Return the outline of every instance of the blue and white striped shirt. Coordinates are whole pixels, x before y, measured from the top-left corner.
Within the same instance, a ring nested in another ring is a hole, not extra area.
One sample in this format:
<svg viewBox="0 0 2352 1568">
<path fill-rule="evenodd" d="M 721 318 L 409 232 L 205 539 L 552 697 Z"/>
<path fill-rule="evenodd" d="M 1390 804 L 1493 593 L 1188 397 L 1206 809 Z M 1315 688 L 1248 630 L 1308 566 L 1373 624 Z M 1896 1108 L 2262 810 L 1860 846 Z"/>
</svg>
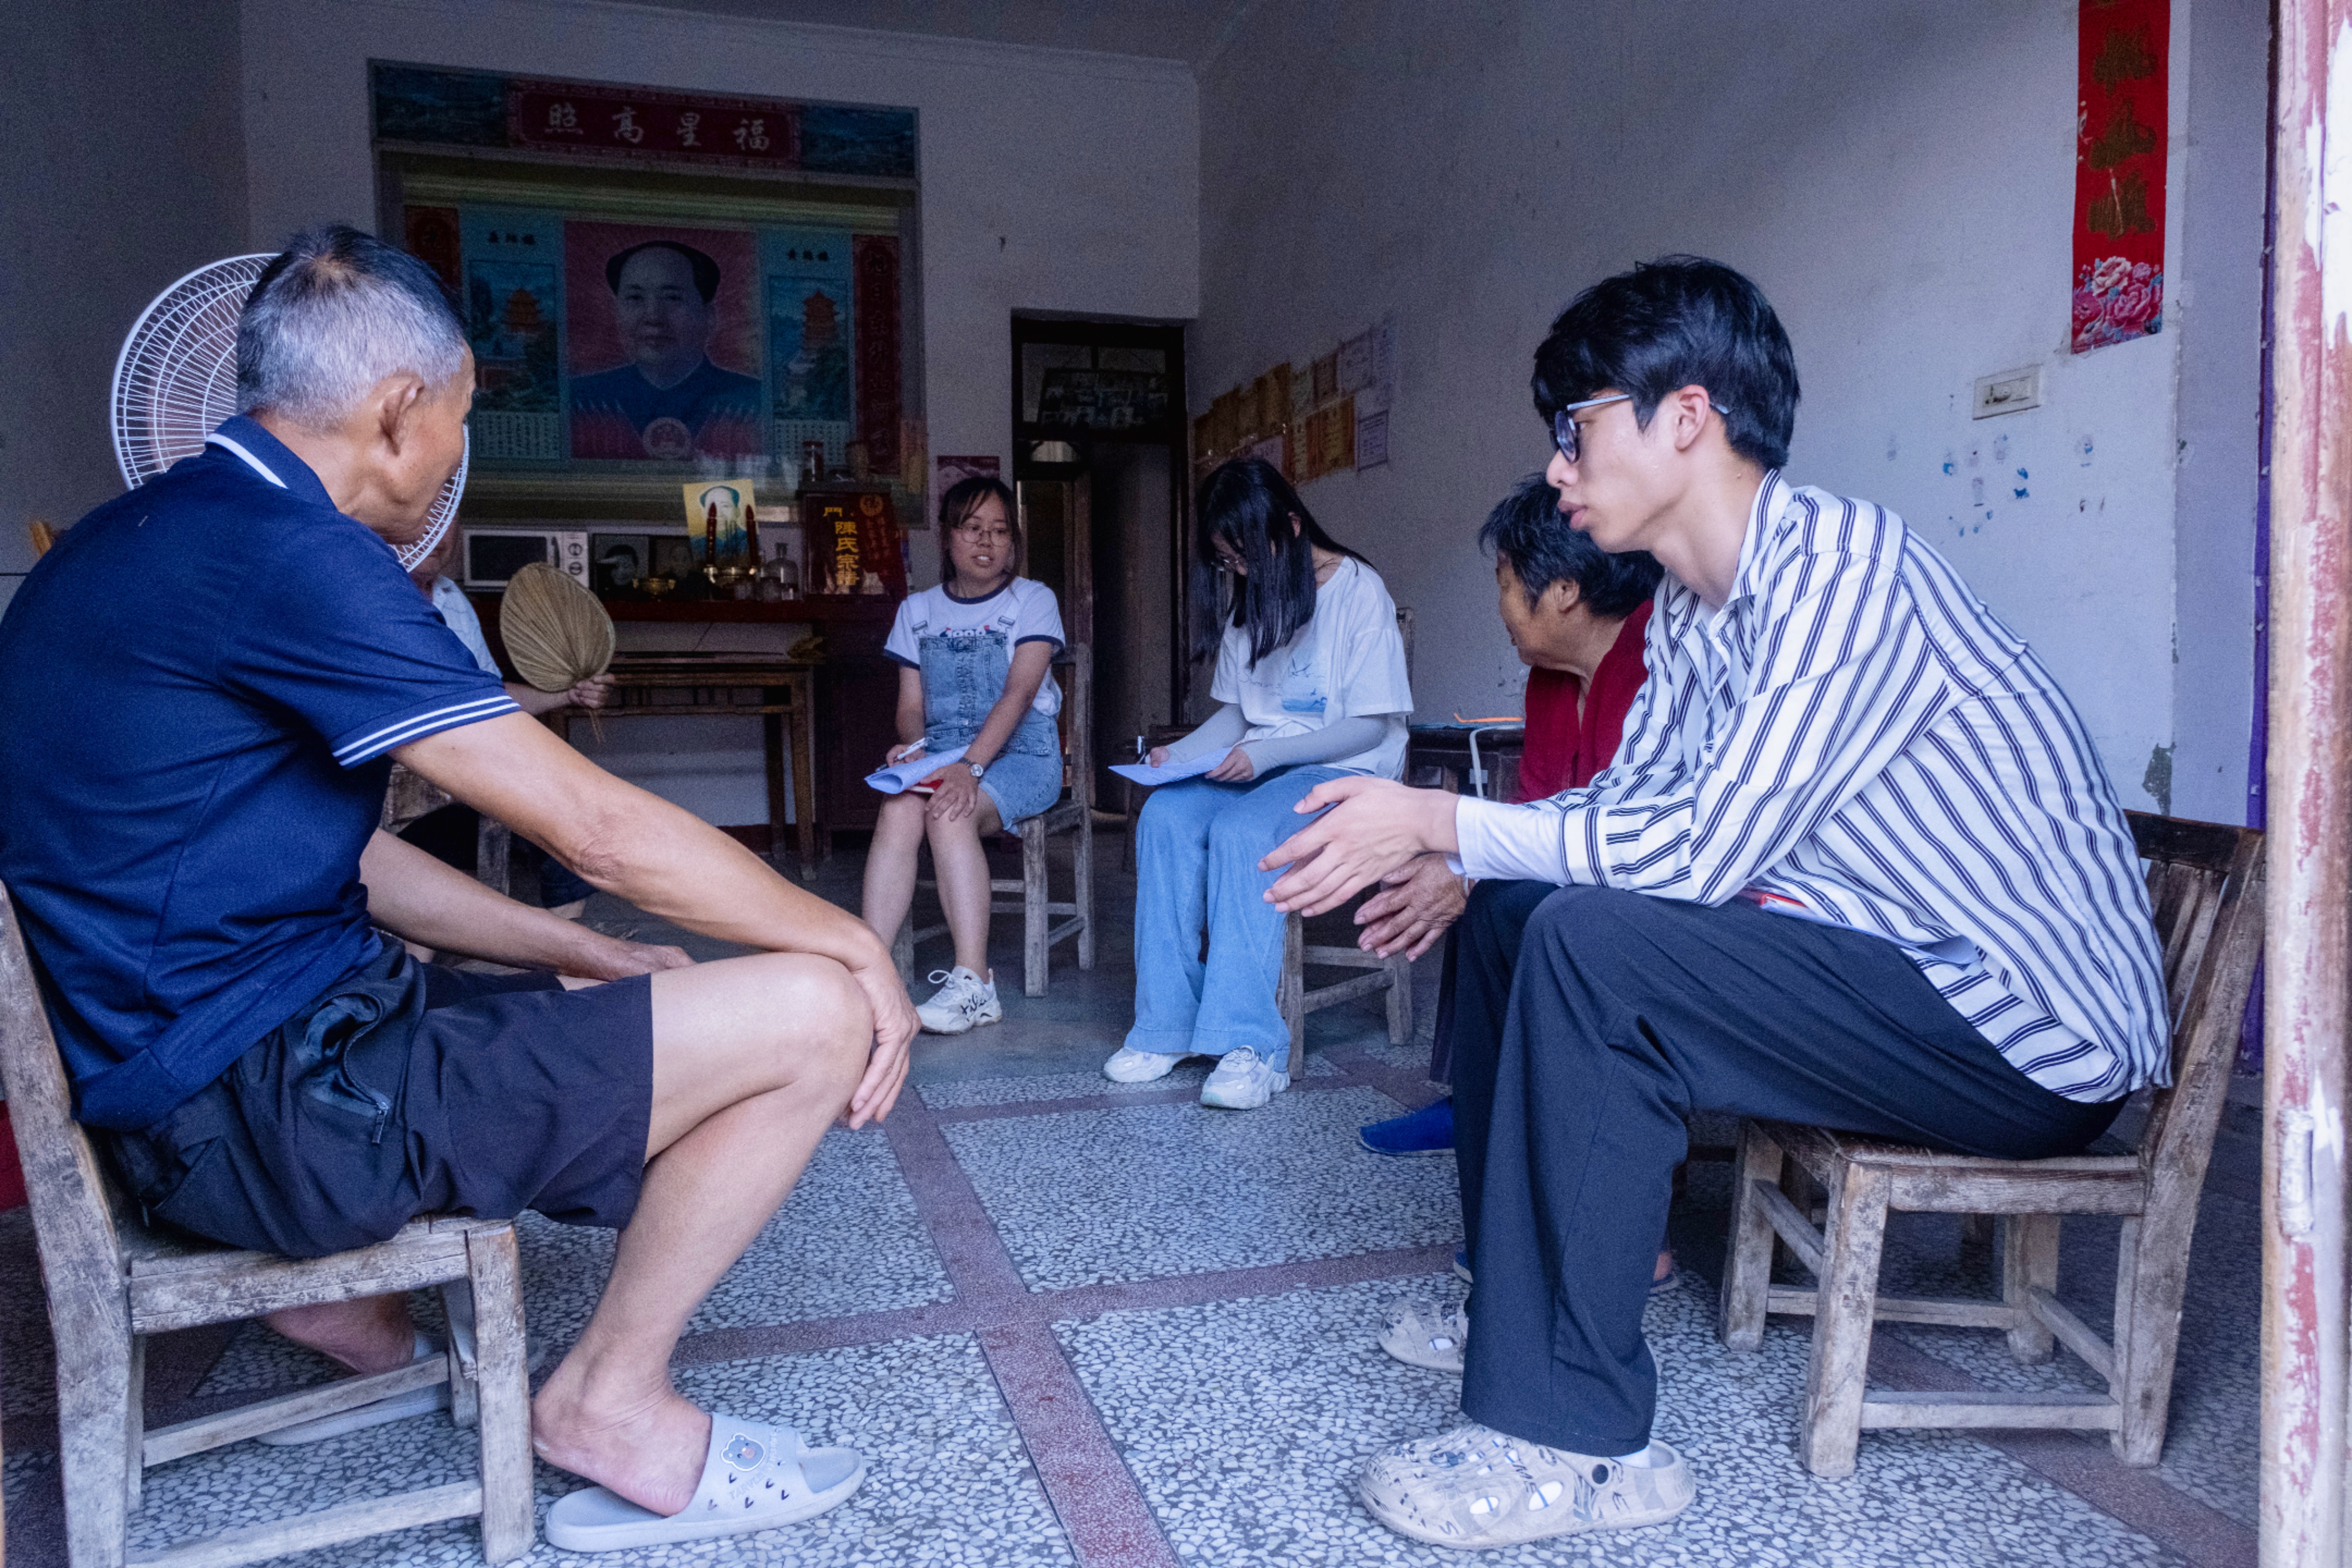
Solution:
<svg viewBox="0 0 2352 1568">
<path fill-rule="evenodd" d="M 1969 592 L 1951 565 L 1881 506 L 1789 485 L 1775 470 L 1759 488 L 1729 600 L 1717 612 L 1671 574 L 1661 584 L 1644 649 L 1648 675 L 1612 764 L 1587 787 L 1518 807 L 1465 798 L 1456 810 L 1461 861 L 1470 874 L 1608 886 L 1716 906 L 1737 897 L 1897 942 L 1946 998 L 2018 1069 L 2068 1099 L 2101 1102 L 2168 1078 L 2166 1002 L 2150 912 L 2127 822 L 2082 722 L 2032 651 Z"/>
</svg>

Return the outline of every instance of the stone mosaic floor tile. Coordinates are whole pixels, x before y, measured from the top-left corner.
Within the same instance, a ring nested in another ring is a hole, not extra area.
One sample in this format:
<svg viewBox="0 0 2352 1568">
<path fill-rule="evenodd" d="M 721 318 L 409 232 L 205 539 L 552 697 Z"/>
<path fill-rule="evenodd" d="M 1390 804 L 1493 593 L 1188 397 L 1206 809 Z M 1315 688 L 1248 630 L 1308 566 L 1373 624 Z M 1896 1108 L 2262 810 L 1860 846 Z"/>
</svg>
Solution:
<svg viewBox="0 0 2352 1568">
<path fill-rule="evenodd" d="M 1161 1079 L 1140 1084 L 1122 1084 L 1107 1079 L 1098 1071 L 1047 1074 L 927 1083 L 917 1086 L 926 1105 L 935 1110 L 1097 1097 L 1108 1100 L 1180 1088 L 1197 1091 L 1215 1064 L 1210 1058 L 1188 1058 Z M 1340 1071 L 1319 1053 L 1309 1053 L 1304 1073 L 1307 1078 L 1336 1077 Z"/>
<path fill-rule="evenodd" d="M 1382 1282 L 1161 1311 L 1124 1312 L 1056 1326 L 1060 1339 L 1181 1560 L 1187 1563 L 1312 1565 L 1459 1564 L 1463 1555 L 1393 1536 L 1365 1515 L 1348 1489 L 1361 1458 L 1387 1443 L 1433 1433 L 1458 1422 L 1458 1379 L 1395 1363 L 1373 1343 L 1381 1309 L 1407 1288 Z M 1716 1344 L 1707 1294 L 1685 1289 L 1654 1302 L 1646 1324 L 1663 1369 L 1658 1435 L 1685 1450 L 1697 1477 L 1699 1500 L 1672 1525 L 1479 1553 L 1481 1564 L 1837 1564 L 1841 1568 L 2097 1568 L 2174 1564 L 2179 1559 L 1997 1451 L 1958 1434 L 1872 1434 L 1854 1478 L 1823 1482 L 1801 1470 L 1792 1447 L 1806 1342 L 1777 1325 L 1758 1354 L 1733 1358 Z M 1420 1294 L 1447 1291 L 1442 1276 L 1421 1283 Z"/>
<path fill-rule="evenodd" d="M 784 1529 L 686 1547 L 594 1557 L 559 1552 L 542 1541 L 525 1563 L 626 1563 L 642 1568 L 690 1564 L 794 1564 L 796 1568 L 883 1568 L 913 1563 L 947 1568 L 1029 1568 L 1073 1561 L 976 1342 L 968 1336 L 942 1336 L 811 1354 L 704 1364 L 679 1372 L 679 1390 L 700 1404 L 799 1427 L 814 1444 L 846 1443 L 866 1456 L 869 1478 L 856 1498 L 820 1519 Z M 272 1449 L 248 1442 L 149 1471 L 148 1501 L 134 1521 L 133 1549 L 382 1492 L 391 1476 L 410 1487 L 467 1479 L 478 1454 L 473 1436 L 429 1417 L 297 1449 Z M 471 1521 L 454 1521 L 284 1560 L 309 1568 L 473 1568 L 480 1563 L 478 1532 Z M 541 1465 L 536 1469 L 542 1523 L 546 1505 L 578 1486 L 578 1479 Z"/>
<path fill-rule="evenodd" d="M 942 1130 L 1032 1290 L 1202 1272 L 1451 1241 L 1460 1233 L 1454 1173 L 1450 1161 L 1385 1159 L 1357 1144 L 1357 1127 L 1396 1114 L 1396 1103 L 1369 1088 L 1278 1095 L 1263 1109 L 1238 1113 L 1188 1104 L 1116 1107 L 1046 1116 L 947 1124 Z"/>
<path fill-rule="evenodd" d="M 953 1292 L 883 1134 L 836 1129 L 826 1136 L 791 1197 L 689 1321 L 688 1332 L 789 1322 L 857 1312 L 893 1310 L 947 1300 Z M 609 1270 L 615 1232 L 560 1225 L 529 1213 L 519 1223 L 528 1331 L 534 1343 L 560 1352 L 585 1325 Z M 255 1324 L 241 1331 L 199 1392 L 206 1394 L 299 1384 L 338 1375 L 332 1364 Z M 415 1301 L 419 1322 L 429 1331 L 437 1324 L 437 1302 L 427 1292 Z"/>
</svg>

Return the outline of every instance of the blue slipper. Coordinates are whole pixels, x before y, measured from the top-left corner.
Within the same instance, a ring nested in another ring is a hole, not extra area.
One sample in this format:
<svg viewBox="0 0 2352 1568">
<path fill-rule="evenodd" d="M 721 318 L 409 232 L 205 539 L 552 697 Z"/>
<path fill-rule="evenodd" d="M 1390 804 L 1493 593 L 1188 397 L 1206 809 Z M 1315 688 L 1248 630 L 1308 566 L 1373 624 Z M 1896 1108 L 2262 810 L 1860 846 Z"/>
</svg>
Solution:
<svg viewBox="0 0 2352 1568">
<path fill-rule="evenodd" d="M 1360 1128 L 1360 1141 L 1370 1152 L 1389 1156 L 1430 1155 L 1450 1153 L 1454 1148 L 1454 1121 L 1451 1098 L 1441 1100 L 1424 1109 Z"/>
</svg>

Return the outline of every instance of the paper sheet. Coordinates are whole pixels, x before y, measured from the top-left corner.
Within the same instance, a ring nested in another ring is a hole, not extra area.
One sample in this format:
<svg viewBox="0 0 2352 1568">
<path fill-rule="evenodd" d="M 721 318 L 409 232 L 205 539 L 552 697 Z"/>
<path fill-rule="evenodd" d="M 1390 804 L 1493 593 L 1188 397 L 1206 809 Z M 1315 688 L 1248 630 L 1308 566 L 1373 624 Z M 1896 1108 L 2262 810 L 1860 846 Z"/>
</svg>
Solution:
<svg viewBox="0 0 2352 1568">
<path fill-rule="evenodd" d="M 960 746 L 936 754 L 920 754 L 867 775 L 866 781 L 869 786 L 882 793 L 892 795 L 902 793 L 929 775 L 959 760 L 967 748 Z"/>
<path fill-rule="evenodd" d="M 1163 768 L 1154 768 L 1143 763 L 1112 765 L 1109 771 L 1139 784 L 1149 785 L 1160 785 L 1203 774 L 1222 763 L 1233 749 L 1227 746 Z"/>
</svg>

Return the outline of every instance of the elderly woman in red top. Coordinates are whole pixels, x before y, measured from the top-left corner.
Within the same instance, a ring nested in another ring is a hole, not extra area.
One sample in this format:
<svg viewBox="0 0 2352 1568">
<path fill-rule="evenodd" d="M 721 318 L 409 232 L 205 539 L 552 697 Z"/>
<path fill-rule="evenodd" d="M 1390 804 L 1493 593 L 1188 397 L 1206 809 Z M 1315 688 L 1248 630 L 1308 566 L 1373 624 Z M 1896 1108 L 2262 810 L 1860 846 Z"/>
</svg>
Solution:
<svg viewBox="0 0 2352 1568">
<path fill-rule="evenodd" d="M 1478 539 L 1495 561 L 1498 612 L 1514 647 L 1529 670 L 1525 691 L 1525 742 L 1517 799 L 1532 801 L 1586 784 L 1613 759 L 1628 712 L 1645 678 L 1642 646 L 1662 567 L 1647 553 L 1608 554 L 1570 526 L 1543 473 L 1528 474 L 1487 517 Z M 1439 856 L 1426 856 L 1361 907 L 1360 946 L 1384 955 L 1401 951 L 1418 958 L 1447 931 L 1465 908 L 1466 887 Z M 1365 1146 L 1382 1154 L 1442 1153 L 1454 1146 L 1451 1100 L 1361 1130 Z M 1429 1076 L 1437 1083 L 1449 1080 L 1442 1021 Z M 1441 1021 L 1450 1003 L 1451 963 L 1439 1004 Z"/>
</svg>

